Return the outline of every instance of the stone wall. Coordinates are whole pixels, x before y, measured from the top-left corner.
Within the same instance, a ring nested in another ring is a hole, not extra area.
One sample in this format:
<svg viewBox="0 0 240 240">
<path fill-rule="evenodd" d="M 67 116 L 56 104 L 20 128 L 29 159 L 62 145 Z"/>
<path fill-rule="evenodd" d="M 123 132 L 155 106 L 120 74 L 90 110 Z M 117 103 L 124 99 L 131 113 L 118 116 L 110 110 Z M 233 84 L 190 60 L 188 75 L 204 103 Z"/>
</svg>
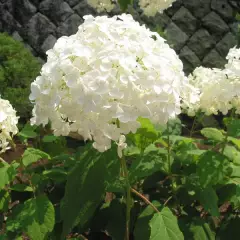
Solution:
<svg viewBox="0 0 240 240">
<path fill-rule="evenodd" d="M 142 14 L 141 10 L 130 9 L 136 19 L 152 27 L 159 26 L 164 29 L 165 35 L 168 41 L 175 49 L 184 63 L 185 70 L 188 74 L 196 67 L 202 65 L 210 67 L 222 67 L 225 63 L 225 57 L 229 49 L 236 45 L 236 39 L 237 23 L 235 19 L 236 12 L 240 10 L 240 0 L 177 0 L 172 7 L 165 11 L 163 14 L 159 14 L 153 18 L 148 18 Z M 0 0 L 0 32 L 6 31 L 16 39 L 22 41 L 34 54 L 42 59 L 46 59 L 45 52 L 54 45 L 56 39 L 64 35 L 70 35 L 76 32 L 78 27 L 83 21 L 83 16 L 87 14 L 97 15 L 96 11 L 89 6 L 85 0 Z M 115 9 L 110 15 L 119 14 L 119 9 Z"/>
</svg>

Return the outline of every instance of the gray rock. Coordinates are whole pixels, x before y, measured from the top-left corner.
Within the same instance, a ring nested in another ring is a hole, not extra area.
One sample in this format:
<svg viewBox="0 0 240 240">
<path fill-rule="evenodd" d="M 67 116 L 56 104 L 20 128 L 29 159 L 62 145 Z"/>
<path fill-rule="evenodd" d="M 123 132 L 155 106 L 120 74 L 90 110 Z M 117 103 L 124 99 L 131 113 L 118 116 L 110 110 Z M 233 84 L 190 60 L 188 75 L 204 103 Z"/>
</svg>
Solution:
<svg viewBox="0 0 240 240">
<path fill-rule="evenodd" d="M 237 41 L 236 36 L 235 36 L 231 33 L 230 32 L 226 34 L 223 38 L 216 46 L 216 48 L 220 55 L 225 58 L 229 51 L 229 49 L 237 45 Z"/>
<path fill-rule="evenodd" d="M 33 46 L 36 50 L 40 50 L 40 46 L 41 46 L 43 42 L 50 34 L 55 35 L 56 30 L 56 26 L 45 16 L 40 13 L 38 13 L 32 17 L 26 27 L 27 37 L 28 37 L 28 41 L 32 47 Z"/>
<path fill-rule="evenodd" d="M 37 59 L 42 66 L 45 62 L 44 59 L 43 59 L 39 57 L 37 57 Z"/>
<path fill-rule="evenodd" d="M 69 6 L 66 2 L 64 2 L 61 0 L 53 0 L 55 1 L 49 0 L 45 0 L 39 4 L 39 11 L 50 19 L 56 24 L 57 24 L 66 20 L 69 16 L 73 14 L 74 12 Z"/>
<path fill-rule="evenodd" d="M 27 23 L 30 18 L 35 14 L 37 10 L 35 6 L 28 0 L 19 0 L 15 2 L 15 13 L 14 17 L 22 24 L 23 24 Z"/>
<path fill-rule="evenodd" d="M 15 29 L 16 25 L 16 21 L 12 15 L 13 14 L 11 14 L 7 11 L 6 11 L 1 7 L 4 7 L 0 5 L 0 13 L 2 25 L 2 27 L 5 32 L 12 33 Z"/>
<path fill-rule="evenodd" d="M 212 12 L 210 13 L 202 19 L 203 26 L 205 26 L 212 34 L 217 35 L 222 35 L 228 31 L 229 31 L 229 27 L 228 26 L 219 15 L 214 12 Z"/>
<path fill-rule="evenodd" d="M 212 0 L 211 6 L 213 10 L 214 10 L 222 17 L 226 20 L 233 20 L 233 9 L 230 4 L 229 4 L 227 0 Z"/>
<path fill-rule="evenodd" d="M 171 23 L 171 18 L 167 17 L 169 16 L 163 12 L 163 13 L 160 14 L 160 13 L 155 16 L 153 20 L 154 25 L 162 27 L 163 28 L 167 28 L 165 27 Z"/>
<path fill-rule="evenodd" d="M 66 21 L 59 26 L 57 30 L 58 37 L 60 37 L 64 35 L 68 36 L 77 32 L 78 28 L 78 27 L 82 22 L 83 24 L 83 19 L 76 14 L 71 15 Z"/>
<path fill-rule="evenodd" d="M 204 67 L 216 68 L 220 68 L 224 67 L 225 63 L 226 65 L 226 60 L 220 56 L 220 54 L 214 49 L 212 49 L 206 56 L 203 60 L 202 64 L 203 64 Z"/>
<path fill-rule="evenodd" d="M 152 27 L 159 26 L 162 28 L 166 28 L 166 27 L 171 21 L 171 17 L 170 19 L 166 13 L 158 13 L 153 17 L 149 17 L 143 14 L 141 15 L 141 19 L 145 25 L 146 23 L 147 25 Z"/>
<path fill-rule="evenodd" d="M 4 7 L 4 10 L 9 12 L 10 14 L 14 14 L 14 10 L 13 1 L 9 0 L 11 1 L 7 0 L 4 0 L 0 1 L 0 3 L 2 3 Z"/>
<path fill-rule="evenodd" d="M 25 43 L 24 43 L 24 47 L 27 49 L 35 56 L 38 54 L 36 52 L 29 44 Z"/>
<path fill-rule="evenodd" d="M 39 3 L 43 0 L 30 0 L 37 8 L 39 4 Z"/>
<path fill-rule="evenodd" d="M 230 24 L 229 23 L 229 27 L 231 31 L 234 35 L 237 35 L 239 31 L 238 28 L 239 23 L 235 22 Z"/>
<path fill-rule="evenodd" d="M 182 0 L 178 0 L 174 2 L 173 2 L 172 6 L 167 9 L 164 11 L 168 16 L 172 17 L 178 10 L 182 5 Z"/>
<path fill-rule="evenodd" d="M 80 2 L 85 0 L 66 0 L 67 3 L 72 7 L 73 7 L 79 3 Z"/>
<path fill-rule="evenodd" d="M 50 34 L 45 40 L 42 45 L 41 48 L 41 49 L 45 54 L 49 49 L 53 48 L 53 47 L 57 40 L 54 36 Z"/>
<path fill-rule="evenodd" d="M 98 14 L 97 13 L 96 10 L 90 7 L 86 1 L 87 0 L 83 0 L 85 1 L 82 1 L 77 5 L 73 8 L 77 14 L 81 17 L 83 17 L 85 15 L 89 15 L 89 14 L 94 16 Z"/>
<path fill-rule="evenodd" d="M 214 46 L 215 42 L 214 40 L 207 30 L 203 29 L 200 29 L 192 36 L 188 42 L 187 46 L 201 59 L 199 60 L 203 59 L 203 58 L 208 51 Z"/>
<path fill-rule="evenodd" d="M 22 42 L 23 40 L 23 39 L 19 34 L 17 31 L 14 31 L 12 35 L 13 38 L 18 41 Z"/>
<path fill-rule="evenodd" d="M 211 0 L 199 0 L 193 1 L 195 0 L 183 0 L 183 4 L 186 8 L 190 10 L 194 16 L 201 19 L 203 17 L 208 14 L 211 10 Z"/>
<path fill-rule="evenodd" d="M 188 39 L 188 36 L 173 22 L 169 24 L 165 30 L 164 33 L 165 34 L 169 44 L 177 51 L 179 51 L 184 45 Z"/>
<path fill-rule="evenodd" d="M 240 2 L 239 4 L 238 0 L 229 0 L 229 2 L 233 8 L 237 11 L 239 11 L 240 9 Z"/>
<path fill-rule="evenodd" d="M 181 7 L 174 15 L 172 18 L 172 19 L 179 28 L 189 35 L 192 35 L 196 30 L 198 25 L 198 21 L 189 11 L 189 10 L 184 7 Z"/>
<path fill-rule="evenodd" d="M 184 65 L 184 72 L 188 74 L 194 70 L 197 67 L 201 65 L 201 61 L 200 60 L 193 51 L 186 46 L 184 46 L 180 52 L 179 56 L 182 61 L 183 61 Z"/>
</svg>

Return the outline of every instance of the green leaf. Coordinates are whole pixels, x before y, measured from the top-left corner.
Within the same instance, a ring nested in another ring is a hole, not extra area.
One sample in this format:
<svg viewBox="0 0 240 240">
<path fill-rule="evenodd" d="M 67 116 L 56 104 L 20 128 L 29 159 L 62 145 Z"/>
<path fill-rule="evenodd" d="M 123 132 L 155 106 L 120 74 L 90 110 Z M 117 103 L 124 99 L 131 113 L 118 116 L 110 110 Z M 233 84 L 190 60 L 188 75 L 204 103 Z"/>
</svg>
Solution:
<svg viewBox="0 0 240 240">
<path fill-rule="evenodd" d="M 238 185 L 236 185 L 235 193 L 230 200 L 230 201 L 232 204 L 234 208 L 235 209 L 239 209 L 240 207 L 240 184 Z"/>
<path fill-rule="evenodd" d="M 198 122 L 200 119 L 200 123 L 201 123 L 203 127 L 207 128 L 208 127 L 219 127 L 219 123 L 213 115 L 208 116 L 204 115 L 202 115 L 197 118 L 199 119 Z"/>
<path fill-rule="evenodd" d="M 150 225 L 151 231 L 150 240 L 161 240 L 159 239 L 166 240 L 182 240 L 185 238 L 184 237 L 178 226 L 177 219 L 173 214 L 169 208 L 165 207 L 166 208 L 163 208 L 161 212 L 157 213 L 155 213 L 149 224 Z"/>
<path fill-rule="evenodd" d="M 205 222 L 201 219 L 194 219 L 191 224 L 190 227 L 190 232 L 191 232 L 193 236 L 192 239 L 195 240 L 215 240 L 215 233 L 210 229 L 209 224 Z"/>
<path fill-rule="evenodd" d="M 126 187 L 126 182 L 125 178 L 121 177 L 120 178 L 115 180 L 116 181 L 111 182 L 107 182 L 106 190 L 107 192 L 120 193 L 125 193 Z"/>
<path fill-rule="evenodd" d="M 238 165 L 240 165 L 240 153 L 235 147 L 231 146 L 225 146 L 224 151 L 224 155 L 235 164 Z"/>
<path fill-rule="evenodd" d="M 222 182 L 225 177 L 225 176 L 230 175 L 231 171 L 230 165 L 228 160 L 227 160 L 225 156 L 224 156 L 219 153 L 211 151 L 206 152 L 200 156 L 199 162 L 197 166 L 197 173 L 199 177 L 200 183 L 203 187 L 205 187 L 215 185 Z"/>
<path fill-rule="evenodd" d="M 188 156 L 189 155 L 200 156 L 206 152 L 206 150 L 194 149 L 196 150 L 191 150 L 187 151 Z"/>
<path fill-rule="evenodd" d="M 120 167 L 119 160 L 117 156 L 117 150 L 114 144 L 111 149 L 103 153 L 101 153 L 96 150 L 92 148 L 91 143 L 85 147 L 85 148 L 79 160 L 74 168 L 68 176 L 65 191 L 65 195 L 61 207 L 61 213 L 63 221 L 63 230 L 62 237 L 66 236 L 72 228 L 77 224 L 82 228 L 93 215 L 96 209 L 101 202 L 107 186 L 109 184 L 106 182 L 114 182 L 118 178 L 119 174 Z"/>
<path fill-rule="evenodd" d="M 209 212 L 212 216 L 219 216 L 218 203 L 218 197 L 215 191 L 212 187 L 202 189 L 200 192 L 197 193 L 201 204 L 202 204 L 205 210 Z"/>
<path fill-rule="evenodd" d="M 231 178 L 240 178 L 240 166 L 237 166 L 233 164 L 231 164 L 231 168 L 232 170 L 231 174 Z"/>
<path fill-rule="evenodd" d="M 31 164 L 36 162 L 41 159 L 50 159 L 50 156 L 46 153 L 38 149 L 32 148 L 27 148 L 24 153 L 22 158 L 22 162 L 24 166 L 27 166 Z"/>
<path fill-rule="evenodd" d="M 240 232 L 240 217 L 238 216 L 233 217 L 233 216 L 229 218 L 231 219 L 226 219 L 229 220 L 222 223 L 224 224 L 221 224 L 221 227 L 219 231 L 218 230 L 218 235 L 216 239 L 223 240 L 239 240 Z"/>
<path fill-rule="evenodd" d="M 10 165 L 7 163 L 1 163 L 0 166 L 0 190 L 5 187 L 5 185 L 9 183 L 13 180 L 16 175 L 16 168 L 15 170 L 14 166 Z"/>
<path fill-rule="evenodd" d="M 182 124 L 180 119 L 179 118 L 176 118 L 168 120 L 167 124 L 165 125 L 164 126 L 165 129 L 163 129 L 162 135 L 181 135 L 182 131 Z"/>
<path fill-rule="evenodd" d="M 139 118 L 138 120 L 141 124 L 141 128 L 138 128 L 137 132 L 134 134 L 131 133 L 127 135 L 133 143 L 143 152 L 145 148 L 154 142 L 158 138 L 158 134 L 154 127 L 154 126 L 150 121 L 149 119 L 143 118 Z"/>
<path fill-rule="evenodd" d="M 156 147 L 154 144 L 150 144 L 145 150 L 143 155 L 138 155 L 137 159 L 133 160 L 133 162 L 129 170 L 129 177 L 131 182 L 134 182 L 151 175 L 156 172 L 161 170 L 164 171 L 168 171 L 167 166 L 167 150 Z"/>
<path fill-rule="evenodd" d="M 116 199 L 114 199 L 111 203 L 109 209 L 108 208 L 109 213 L 108 218 L 108 223 L 106 227 L 107 232 L 109 233 L 112 238 L 112 240 L 122 240 L 124 239 L 125 231 L 125 210 L 126 206 L 118 200 Z"/>
<path fill-rule="evenodd" d="M 235 17 L 236 20 L 239 21 L 240 21 L 240 14 L 238 12 Z"/>
<path fill-rule="evenodd" d="M 42 140 L 44 143 L 54 142 L 59 138 L 57 136 L 51 135 L 45 135 Z"/>
<path fill-rule="evenodd" d="M 25 139 L 31 138 L 35 138 L 37 137 L 37 133 L 35 132 L 36 128 L 36 126 L 31 126 L 30 124 L 26 124 L 22 130 L 18 133 L 18 136 L 23 137 Z"/>
<path fill-rule="evenodd" d="M 236 146 L 237 146 L 237 147 L 240 151 L 240 139 L 235 138 L 231 137 L 228 137 L 228 141 L 232 143 Z"/>
<path fill-rule="evenodd" d="M 10 201 L 10 196 L 8 192 L 4 190 L 1 190 L 0 193 L 0 211 L 2 212 L 6 212 L 8 209 L 8 205 Z"/>
<path fill-rule="evenodd" d="M 226 126 L 227 124 L 227 129 L 228 135 L 232 136 L 233 137 L 240 137 L 240 119 L 231 119 L 227 122 Z"/>
<path fill-rule="evenodd" d="M 60 168 L 54 168 L 52 169 L 43 171 L 43 173 L 42 174 L 47 177 L 58 182 L 62 182 L 66 180 L 67 178 L 67 173 L 64 169 Z"/>
<path fill-rule="evenodd" d="M 155 212 L 155 211 L 151 206 L 147 206 L 141 213 L 138 218 L 134 229 L 134 235 L 135 239 L 149 239 L 150 237 L 151 230 L 150 229 L 149 223 L 151 219 Z M 159 202 L 155 201 L 152 202 L 152 203 L 155 207 L 159 209 L 161 205 Z"/>
<path fill-rule="evenodd" d="M 33 192 L 33 191 L 32 187 L 28 186 L 25 184 L 14 184 L 10 189 L 15 191 L 22 192 Z"/>
<path fill-rule="evenodd" d="M 39 196 L 38 198 L 32 199 L 27 200 L 24 204 L 18 207 L 17 214 L 7 221 L 7 230 L 10 231 L 18 229 L 24 232 L 32 239 L 44 240 L 47 236 L 53 229 L 55 221 L 55 217 L 54 208 L 52 204 L 46 196 Z"/>
<path fill-rule="evenodd" d="M 128 5 L 133 4 L 133 0 L 118 0 L 118 2 L 120 6 L 122 11 L 126 11 L 128 7 Z"/>
<path fill-rule="evenodd" d="M 224 134 L 223 136 L 222 132 L 215 128 L 204 128 L 201 130 L 201 134 L 207 138 L 212 140 L 219 141 L 220 141 L 220 142 L 224 140 Z"/>
</svg>

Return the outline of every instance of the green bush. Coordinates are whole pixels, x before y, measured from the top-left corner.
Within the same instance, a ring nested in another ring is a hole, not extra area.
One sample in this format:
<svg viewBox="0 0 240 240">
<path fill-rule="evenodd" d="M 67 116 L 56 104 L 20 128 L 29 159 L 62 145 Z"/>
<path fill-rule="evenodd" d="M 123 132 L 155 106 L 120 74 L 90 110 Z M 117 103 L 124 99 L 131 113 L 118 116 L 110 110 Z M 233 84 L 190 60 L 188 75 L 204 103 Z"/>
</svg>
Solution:
<svg viewBox="0 0 240 240">
<path fill-rule="evenodd" d="M 23 118 L 28 118 L 31 113 L 31 104 L 29 100 L 30 88 L 30 84 L 36 77 L 39 73 L 41 67 L 38 61 L 31 53 L 28 49 L 26 49 L 22 43 L 15 40 L 11 37 L 5 33 L 0 33 L 0 93 L 2 98 L 8 99 L 16 110 L 19 116 Z"/>
</svg>

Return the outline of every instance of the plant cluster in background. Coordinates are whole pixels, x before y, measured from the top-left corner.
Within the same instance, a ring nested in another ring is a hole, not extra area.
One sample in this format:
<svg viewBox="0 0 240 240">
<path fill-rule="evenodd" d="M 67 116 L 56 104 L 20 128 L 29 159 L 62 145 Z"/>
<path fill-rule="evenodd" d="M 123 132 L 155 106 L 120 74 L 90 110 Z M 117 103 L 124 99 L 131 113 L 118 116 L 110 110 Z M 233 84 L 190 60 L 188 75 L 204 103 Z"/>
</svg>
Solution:
<svg viewBox="0 0 240 240">
<path fill-rule="evenodd" d="M 36 58 L 31 54 L 29 50 L 25 48 L 23 44 L 15 40 L 11 37 L 4 33 L 0 33 L 0 89 L 1 97 L 9 100 L 20 116 L 26 121 L 31 115 L 32 106 L 29 100 L 30 88 L 30 84 L 33 80 L 39 74 L 40 68 L 40 64 Z"/>
</svg>

